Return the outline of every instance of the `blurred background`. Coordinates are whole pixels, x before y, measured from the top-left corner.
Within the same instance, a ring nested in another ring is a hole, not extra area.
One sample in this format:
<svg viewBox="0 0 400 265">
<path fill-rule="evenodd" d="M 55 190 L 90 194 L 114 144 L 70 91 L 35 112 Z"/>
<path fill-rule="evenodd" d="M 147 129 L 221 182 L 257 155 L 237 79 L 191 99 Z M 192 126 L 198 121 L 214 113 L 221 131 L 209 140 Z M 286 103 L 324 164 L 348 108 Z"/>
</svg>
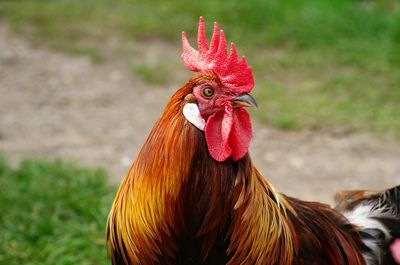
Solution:
<svg viewBox="0 0 400 265">
<path fill-rule="evenodd" d="M 396 0 L 365 0 L 219 1 L 205 0 L 201 1 L 55 0 L 1 0 L 0 6 L 0 165 L 0 264 L 109 264 L 105 251 L 104 226 L 116 188 L 124 176 L 152 126 L 170 97 L 191 75 L 181 64 L 181 31 L 186 31 L 193 44 L 196 37 L 198 17 L 203 14 L 210 37 L 213 21 L 217 20 L 226 33 L 228 42 L 235 41 L 240 55 L 244 54 L 254 70 L 256 85 L 253 93 L 260 106 L 252 111 L 254 139 L 250 151 L 257 166 L 278 190 L 303 199 L 330 202 L 335 191 L 346 189 L 381 189 L 400 183 L 400 2 Z"/>
</svg>

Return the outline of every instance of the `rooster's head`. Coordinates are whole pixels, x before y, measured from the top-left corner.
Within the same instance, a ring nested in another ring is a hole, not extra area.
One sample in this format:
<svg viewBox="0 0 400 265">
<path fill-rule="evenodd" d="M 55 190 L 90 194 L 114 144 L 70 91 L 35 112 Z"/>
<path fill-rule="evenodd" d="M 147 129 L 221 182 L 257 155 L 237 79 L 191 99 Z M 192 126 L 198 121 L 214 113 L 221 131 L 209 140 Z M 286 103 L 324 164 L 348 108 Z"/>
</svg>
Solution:
<svg viewBox="0 0 400 265">
<path fill-rule="evenodd" d="M 198 50 L 191 47 L 183 31 L 182 35 L 183 47 L 182 59 L 187 69 L 200 73 L 192 78 L 192 92 L 186 96 L 186 104 L 183 111 L 186 118 L 199 129 L 204 131 L 209 152 L 216 161 L 224 161 L 230 157 L 235 161 L 244 157 L 248 151 L 252 134 L 250 117 L 245 107 L 256 106 L 256 102 L 249 94 L 254 86 L 254 81 L 251 68 L 247 64 L 244 56 L 239 61 L 234 43 L 231 44 L 231 52 L 228 57 L 226 41 L 223 30 L 219 30 L 216 21 L 214 25 L 214 31 L 209 47 L 206 37 L 203 17 L 200 17 L 198 33 Z"/>
</svg>

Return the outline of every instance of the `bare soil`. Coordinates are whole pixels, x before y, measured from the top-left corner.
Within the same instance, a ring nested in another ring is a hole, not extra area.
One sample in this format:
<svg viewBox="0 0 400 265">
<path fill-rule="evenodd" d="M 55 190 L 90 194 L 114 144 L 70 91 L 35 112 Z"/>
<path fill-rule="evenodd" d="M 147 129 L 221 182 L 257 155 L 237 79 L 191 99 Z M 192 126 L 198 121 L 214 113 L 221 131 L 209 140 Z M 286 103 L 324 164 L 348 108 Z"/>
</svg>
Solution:
<svg viewBox="0 0 400 265">
<path fill-rule="evenodd" d="M 108 58 L 104 63 L 95 64 L 87 57 L 57 53 L 33 46 L 26 40 L 11 33 L 5 24 L 0 21 L 0 152 L 5 153 L 14 164 L 24 157 L 62 158 L 85 165 L 103 167 L 108 170 L 113 182 L 118 183 L 124 176 L 152 126 L 175 89 L 179 87 L 190 75 L 181 68 L 165 87 L 149 85 L 134 75 L 127 65 L 126 59 L 117 56 Z M 300 131 L 293 132 L 281 131 L 254 121 L 254 137 L 250 151 L 257 166 L 277 189 L 287 194 L 304 199 L 330 202 L 335 191 L 346 189 L 380 189 L 400 184 L 400 143 L 394 139 L 380 138 L 367 134 L 343 133 L 337 130 L 322 132 Z M 147 43 L 133 43 L 139 52 L 133 54 L 132 60 L 149 62 L 162 55 L 175 64 L 179 61 L 180 47 L 167 42 L 158 41 Z"/>
</svg>

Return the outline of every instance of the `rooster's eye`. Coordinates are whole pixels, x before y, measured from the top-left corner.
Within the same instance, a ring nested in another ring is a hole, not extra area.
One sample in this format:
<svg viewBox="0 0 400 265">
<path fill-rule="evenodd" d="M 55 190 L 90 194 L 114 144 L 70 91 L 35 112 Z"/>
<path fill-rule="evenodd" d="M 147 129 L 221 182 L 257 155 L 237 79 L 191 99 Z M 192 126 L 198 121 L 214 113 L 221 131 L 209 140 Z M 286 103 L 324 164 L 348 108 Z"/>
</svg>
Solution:
<svg viewBox="0 0 400 265">
<path fill-rule="evenodd" d="M 207 87 L 203 89 L 203 94 L 204 96 L 210 98 L 208 97 L 212 97 L 214 94 L 214 90 L 210 87 Z"/>
</svg>

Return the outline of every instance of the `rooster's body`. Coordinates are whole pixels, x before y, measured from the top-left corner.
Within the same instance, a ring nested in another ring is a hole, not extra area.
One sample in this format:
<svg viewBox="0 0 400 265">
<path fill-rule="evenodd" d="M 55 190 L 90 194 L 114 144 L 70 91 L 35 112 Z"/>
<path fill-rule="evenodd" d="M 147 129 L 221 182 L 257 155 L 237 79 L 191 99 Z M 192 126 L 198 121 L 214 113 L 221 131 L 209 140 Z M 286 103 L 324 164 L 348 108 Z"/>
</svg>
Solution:
<svg viewBox="0 0 400 265">
<path fill-rule="evenodd" d="M 252 88 L 252 76 L 244 83 L 232 82 L 235 78 L 224 76 L 223 70 L 210 67 L 211 71 L 201 69 L 192 58 L 210 60 L 211 53 L 216 42 L 214 36 L 210 49 L 198 49 L 209 53 L 207 58 L 191 51 L 189 60 L 183 55 L 185 65 L 201 72 L 175 93 L 151 132 L 118 192 L 109 217 L 107 232 L 109 250 L 114 264 L 276 264 L 280 265 L 299 264 L 347 264 L 351 265 L 366 264 L 396 264 L 389 252 L 389 246 L 400 234 L 400 186 L 384 192 L 369 193 L 357 192 L 339 194 L 337 210 L 319 203 L 296 200 L 277 193 L 253 165 L 247 150 L 251 135 L 251 129 L 247 113 L 242 107 L 255 104 L 247 94 Z M 194 104 L 199 115 L 194 112 L 184 115 L 187 104 Z M 222 101 L 214 100 L 210 108 L 207 100 L 218 96 Z M 232 84 L 240 84 L 240 89 L 236 87 L 228 90 Z M 199 45 L 205 41 L 200 33 Z M 250 69 L 240 65 L 239 69 Z"/>
</svg>

